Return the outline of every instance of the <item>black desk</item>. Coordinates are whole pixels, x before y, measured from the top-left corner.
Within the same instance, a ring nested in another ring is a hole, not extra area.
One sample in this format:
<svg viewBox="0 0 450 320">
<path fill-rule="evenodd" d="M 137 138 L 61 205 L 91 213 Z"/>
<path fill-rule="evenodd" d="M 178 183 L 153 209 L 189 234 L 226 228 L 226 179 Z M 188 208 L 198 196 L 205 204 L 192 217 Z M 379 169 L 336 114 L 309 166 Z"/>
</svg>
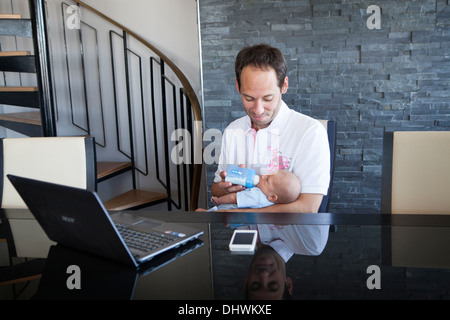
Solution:
<svg viewBox="0 0 450 320">
<path fill-rule="evenodd" d="M 243 284 L 248 272 L 252 256 L 230 254 L 228 246 L 233 230 L 227 226 L 231 224 L 328 225 L 337 226 L 335 230 L 330 231 L 325 248 L 319 256 L 295 255 L 286 263 L 286 272 L 293 282 L 293 299 L 450 299 L 450 215 L 396 215 L 356 214 L 263 214 L 195 213 L 157 212 L 144 210 L 133 213 L 162 220 L 192 224 L 206 231 L 200 240 L 179 251 L 172 251 L 152 261 L 137 271 L 103 259 L 34 238 L 39 232 L 38 228 L 32 227 L 24 228 L 24 238 L 29 239 L 30 249 L 39 251 L 37 255 L 46 258 L 44 271 L 30 296 L 35 299 L 47 298 L 118 299 L 224 300 L 244 298 Z M 32 216 L 25 210 L 8 210 L 1 226 L 11 225 L 15 233 L 20 233 L 20 227 L 33 222 Z M 72 274 L 66 268 L 73 264 L 80 268 L 81 288 L 69 290 L 66 286 Z M 370 288 L 375 276 L 379 277 L 381 288 Z M 40 248 L 31 248 L 33 243 Z M 375 272 L 372 266 L 379 267 Z"/>
</svg>

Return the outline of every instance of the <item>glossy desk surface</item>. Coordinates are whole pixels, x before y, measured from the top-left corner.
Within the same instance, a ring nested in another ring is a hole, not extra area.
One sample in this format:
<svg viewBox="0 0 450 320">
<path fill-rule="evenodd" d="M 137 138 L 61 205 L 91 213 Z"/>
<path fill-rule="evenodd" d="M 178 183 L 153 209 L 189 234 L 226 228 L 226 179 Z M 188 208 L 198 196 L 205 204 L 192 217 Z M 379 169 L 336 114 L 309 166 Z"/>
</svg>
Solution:
<svg viewBox="0 0 450 320">
<path fill-rule="evenodd" d="M 205 233 L 200 239 L 175 251 L 168 252 L 143 265 L 137 270 L 97 257 L 37 239 L 36 234 L 43 231 L 36 227 L 26 228 L 25 224 L 36 222 L 27 210 L 10 210 L 4 212 L 2 224 L 7 221 L 16 234 L 21 233 L 28 242 L 25 255 L 45 258 L 44 270 L 31 297 L 37 299 L 113 299 L 228 300 L 244 299 L 244 283 L 249 271 L 252 255 L 231 254 L 228 247 L 234 224 L 255 225 L 274 225 L 282 228 L 287 225 L 306 226 L 331 226 L 325 247 L 319 255 L 294 254 L 286 264 L 286 274 L 291 279 L 293 288 L 292 299 L 450 299 L 450 215 L 395 215 L 361 214 L 307 214 L 217 213 L 136 211 L 130 213 L 151 217 L 156 219 L 193 225 L 202 229 Z M 67 268 L 72 265 L 79 266 L 81 289 L 68 289 L 71 273 Z"/>
</svg>

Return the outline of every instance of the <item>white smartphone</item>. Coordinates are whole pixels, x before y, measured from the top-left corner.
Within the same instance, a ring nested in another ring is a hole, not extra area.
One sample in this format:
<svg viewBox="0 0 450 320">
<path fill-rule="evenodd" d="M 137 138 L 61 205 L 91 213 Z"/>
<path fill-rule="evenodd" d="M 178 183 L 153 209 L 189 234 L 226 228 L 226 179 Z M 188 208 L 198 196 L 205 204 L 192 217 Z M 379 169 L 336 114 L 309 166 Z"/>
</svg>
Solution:
<svg viewBox="0 0 450 320">
<path fill-rule="evenodd" d="M 235 252 L 250 253 L 254 252 L 256 246 L 257 238 L 257 230 L 241 230 L 235 229 L 229 245 L 230 251 Z"/>
</svg>

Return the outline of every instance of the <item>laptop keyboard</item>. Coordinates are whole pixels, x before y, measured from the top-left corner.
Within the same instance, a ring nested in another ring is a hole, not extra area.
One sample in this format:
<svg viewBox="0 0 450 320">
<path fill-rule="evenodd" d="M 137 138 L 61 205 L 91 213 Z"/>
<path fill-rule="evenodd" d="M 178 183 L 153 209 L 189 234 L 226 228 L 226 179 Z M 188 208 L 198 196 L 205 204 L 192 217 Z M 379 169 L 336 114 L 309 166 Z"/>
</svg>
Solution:
<svg viewBox="0 0 450 320">
<path fill-rule="evenodd" d="M 178 237 L 173 235 L 155 232 L 142 232 L 134 230 L 129 229 L 127 225 L 120 224 L 116 224 L 117 228 L 124 240 L 127 245 L 132 248 L 144 251 L 149 251 L 157 249 L 169 243 L 178 238 Z"/>
</svg>

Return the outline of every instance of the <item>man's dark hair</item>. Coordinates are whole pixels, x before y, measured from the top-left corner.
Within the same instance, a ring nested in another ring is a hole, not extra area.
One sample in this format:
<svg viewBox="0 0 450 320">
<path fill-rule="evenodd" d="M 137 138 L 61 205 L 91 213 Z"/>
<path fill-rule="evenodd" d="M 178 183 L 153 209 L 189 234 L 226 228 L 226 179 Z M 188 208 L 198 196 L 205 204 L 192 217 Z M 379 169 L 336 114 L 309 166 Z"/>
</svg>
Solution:
<svg viewBox="0 0 450 320">
<path fill-rule="evenodd" d="M 280 50 L 265 44 L 260 44 L 243 48 L 237 55 L 235 63 L 235 71 L 239 89 L 241 85 L 241 79 L 240 79 L 242 71 L 246 66 L 253 66 L 267 71 L 270 67 L 274 69 L 276 73 L 278 81 L 278 85 L 281 89 L 283 85 L 287 72 L 286 62 Z"/>
</svg>

